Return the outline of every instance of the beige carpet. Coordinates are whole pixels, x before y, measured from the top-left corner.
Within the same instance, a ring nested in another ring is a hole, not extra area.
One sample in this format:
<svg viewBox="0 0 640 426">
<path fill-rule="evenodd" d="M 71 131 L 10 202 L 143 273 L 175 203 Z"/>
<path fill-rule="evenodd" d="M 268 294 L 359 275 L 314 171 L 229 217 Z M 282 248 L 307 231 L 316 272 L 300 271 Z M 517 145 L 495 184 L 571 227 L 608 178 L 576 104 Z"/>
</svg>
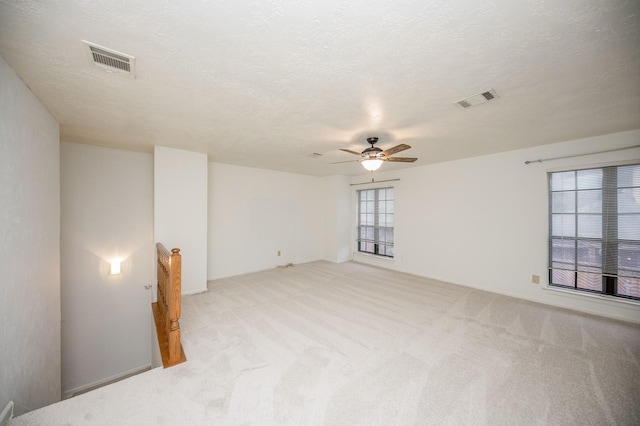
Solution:
<svg viewBox="0 0 640 426">
<path fill-rule="evenodd" d="M 188 362 L 168 370 L 156 369 L 13 419 L 9 425 L 324 425 L 519 425 L 540 424 L 571 425 L 640 425 L 640 326 L 562 310 L 476 290 L 353 263 L 337 264 L 317 262 L 210 282 L 210 292 L 185 298 L 181 325 Z"/>
</svg>

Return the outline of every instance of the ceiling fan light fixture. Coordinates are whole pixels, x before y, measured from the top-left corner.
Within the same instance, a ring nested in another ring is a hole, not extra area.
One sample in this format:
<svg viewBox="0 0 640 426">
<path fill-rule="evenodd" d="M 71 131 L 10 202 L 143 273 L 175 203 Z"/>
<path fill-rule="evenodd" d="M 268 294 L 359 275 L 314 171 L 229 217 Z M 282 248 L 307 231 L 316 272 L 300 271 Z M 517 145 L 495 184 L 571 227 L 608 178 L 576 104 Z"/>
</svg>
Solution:
<svg viewBox="0 0 640 426">
<path fill-rule="evenodd" d="M 361 157 L 361 159 L 356 161 L 360 162 L 365 169 L 372 172 L 380 168 L 383 162 L 387 161 L 408 163 L 409 162 L 415 162 L 418 158 L 400 157 L 392 157 L 393 154 L 412 148 L 406 144 L 402 144 L 383 150 L 374 146 L 378 142 L 378 137 L 368 137 L 367 141 L 371 146 L 360 153 L 348 149 L 340 148 L 341 151 L 347 152 Z"/>
<path fill-rule="evenodd" d="M 366 170 L 370 171 L 374 171 L 378 169 L 379 169 L 383 162 L 383 160 L 377 159 L 368 159 L 361 162 L 361 163 Z"/>
</svg>

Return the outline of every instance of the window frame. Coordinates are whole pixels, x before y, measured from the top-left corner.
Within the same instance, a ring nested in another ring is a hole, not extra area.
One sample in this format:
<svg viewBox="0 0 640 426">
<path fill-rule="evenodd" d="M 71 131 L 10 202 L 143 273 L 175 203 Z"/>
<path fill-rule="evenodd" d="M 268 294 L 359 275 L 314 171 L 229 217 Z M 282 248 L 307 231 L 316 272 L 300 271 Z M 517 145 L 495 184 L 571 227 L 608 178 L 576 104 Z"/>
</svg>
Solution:
<svg viewBox="0 0 640 426">
<path fill-rule="evenodd" d="M 612 163 L 571 167 L 547 170 L 548 218 L 547 247 L 547 259 L 548 275 L 547 288 L 577 294 L 636 304 L 640 304 L 640 295 L 631 295 L 618 292 L 618 277 L 637 279 L 640 273 L 633 268 L 620 267 L 619 251 L 622 246 L 640 246 L 640 239 L 618 239 L 618 218 L 627 214 L 638 214 L 620 211 L 618 207 L 620 190 L 640 188 L 634 181 L 629 188 L 619 185 L 617 181 L 618 169 L 627 166 L 640 166 L 640 159 Z M 580 236 L 580 216 L 585 217 L 592 213 L 579 210 L 579 195 L 591 190 L 601 192 L 600 207 L 602 211 L 592 215 L 601 217 L 601 233 L 600 237 Z M 589 265 L 580 259 L 580 242 L 588 243 L 592 242 L 601 243 L 600 264 L 589 271 Z M 553 214 L 573 216 L 574 226 L 573 236 L 553 235 Z M 579 171 L 598 170 L 602 171 L 602 181 L 599 187 L 589 188 L 580 187 L 578 180 Z M 574 258 L 571 262 L 561 261 L 553 257 L 554 241 L 573 242 L 572 250 Z M 565 172 L 574 172 L 575 183 L 572 189 L 552 190 L 552 175 Z M 568 212 L 554 210 L 554 194 L 564 193 L 573 193 L 574 210 Z M 590 289 L 580 285 L 578 274 L 586 274 L 592 274 L 600 277 L 601 284 L 598 289 Z M 569 285 L 554 282 L 553 270 L 565 272 L 565 277 L 572 275 L 573 284 Z M 553 267 L 562 263 L 572 265 L 573 269 Z M 626 272 L 620 274 L 620 269 Z"/>
<path fill-rule="evenodd" d="M 392 186 L 382 186 L 378 187 L 358 189 L 355 191 L 356 209 L 355 251 L 359 254 L 385 259 L 393 260 L 395 256 L 395 188 Z M 366 211 L 362 213 L 361 209 L 363 201 L 361 197 L 365 193 L 374 193 L 374 200 L 364 200 L 365 203 L 372 202 L 374 209 L 372 212 Z M 362 227 L 372 228 L 373 232 L 373 238 L 363 238 Z M 374 224 L 361 224 L 362 214 L 367 215 L 372 215 Z M 387 199 L 387 190 L 393 190 L 392 200 Z M 363 247 L 363 243 L 373 244 L 373 248 L 369 250 Z M 379 211 L 381 201 L 385 203 L 385 212 Z M 391 202 L 392 212 L 386 211 L 388 202 Z M 381 238 L 380 230 L 385 228 L 384 238 Z M 385 191 L 384 199 L 380 199 L 381 191 Z M 388 216 L 391 216 L 391 226 L 388 226 Z M 385 222 L 383 226 L 379 225 L 382 217 Z M 389 241 L 389 235 L 392 235 Z"/>
</svg>

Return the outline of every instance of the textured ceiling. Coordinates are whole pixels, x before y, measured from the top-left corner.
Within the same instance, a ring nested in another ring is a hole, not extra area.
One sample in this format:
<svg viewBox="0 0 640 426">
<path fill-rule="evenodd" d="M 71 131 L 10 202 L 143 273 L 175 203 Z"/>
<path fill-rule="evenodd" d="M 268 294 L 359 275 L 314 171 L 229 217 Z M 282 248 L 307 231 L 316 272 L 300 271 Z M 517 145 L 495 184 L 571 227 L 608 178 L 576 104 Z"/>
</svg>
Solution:
<svg viewBox="0 0 640 426">
<path fill-rule="evenodd" d="M 607 0 L 389 1 L 282 0 L 258 1 L 140 1 L 0 0 L 0 53 L 61 124 L 61 140 L 151 152 L 154 144 L 207 153 L 211 161 L 317 175 L 367 173 L 358 163 L 329 164 L 358 158 L 337 149 L 364 150 L 367 136 L 379 136 L 381 149 L 405 142 L 414 148 L 397 155 L 420 157 L 415 164 L 384 163 L 384 171 L 640 128 L 640 1 Z M 137 77 L 133 80 L 100 71 L 89 64 L 80 40 L 86 40 L 136 57 Z M 493 87 L 501 98 L 466 110 L 454 106 L 453 102 Z"/>
</svg>

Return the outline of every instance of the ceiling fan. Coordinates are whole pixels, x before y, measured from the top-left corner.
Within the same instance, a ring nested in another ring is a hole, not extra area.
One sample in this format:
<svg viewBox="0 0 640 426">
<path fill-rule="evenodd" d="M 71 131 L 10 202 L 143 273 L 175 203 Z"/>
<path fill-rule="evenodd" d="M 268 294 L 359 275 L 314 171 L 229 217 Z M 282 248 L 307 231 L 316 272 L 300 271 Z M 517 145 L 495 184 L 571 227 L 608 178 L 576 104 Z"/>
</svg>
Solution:
<svg viewBox="0 0 640 426">
<path fill-rule="evenodd" d="M 397 162 L 415 162 L 418 158 L 402 157 L 390 157 L 394 154 L 411 148 L 412 147 L 406 144 L 401 144 L 385 150 L 379 148 L 374 146 L 378 141 L 378 137 L 368 137 L 366 142 L 372 145 L 360 153 L 347 149 L 340 149 L 340 150 L 360 156 L 361 160 L 355 160 L 339 162 L 337 163 L 342 163 L 355 161 L 360 162 L 368 171 L 374 171 L 378 169 L 384 161 Z"/>
</svg>

